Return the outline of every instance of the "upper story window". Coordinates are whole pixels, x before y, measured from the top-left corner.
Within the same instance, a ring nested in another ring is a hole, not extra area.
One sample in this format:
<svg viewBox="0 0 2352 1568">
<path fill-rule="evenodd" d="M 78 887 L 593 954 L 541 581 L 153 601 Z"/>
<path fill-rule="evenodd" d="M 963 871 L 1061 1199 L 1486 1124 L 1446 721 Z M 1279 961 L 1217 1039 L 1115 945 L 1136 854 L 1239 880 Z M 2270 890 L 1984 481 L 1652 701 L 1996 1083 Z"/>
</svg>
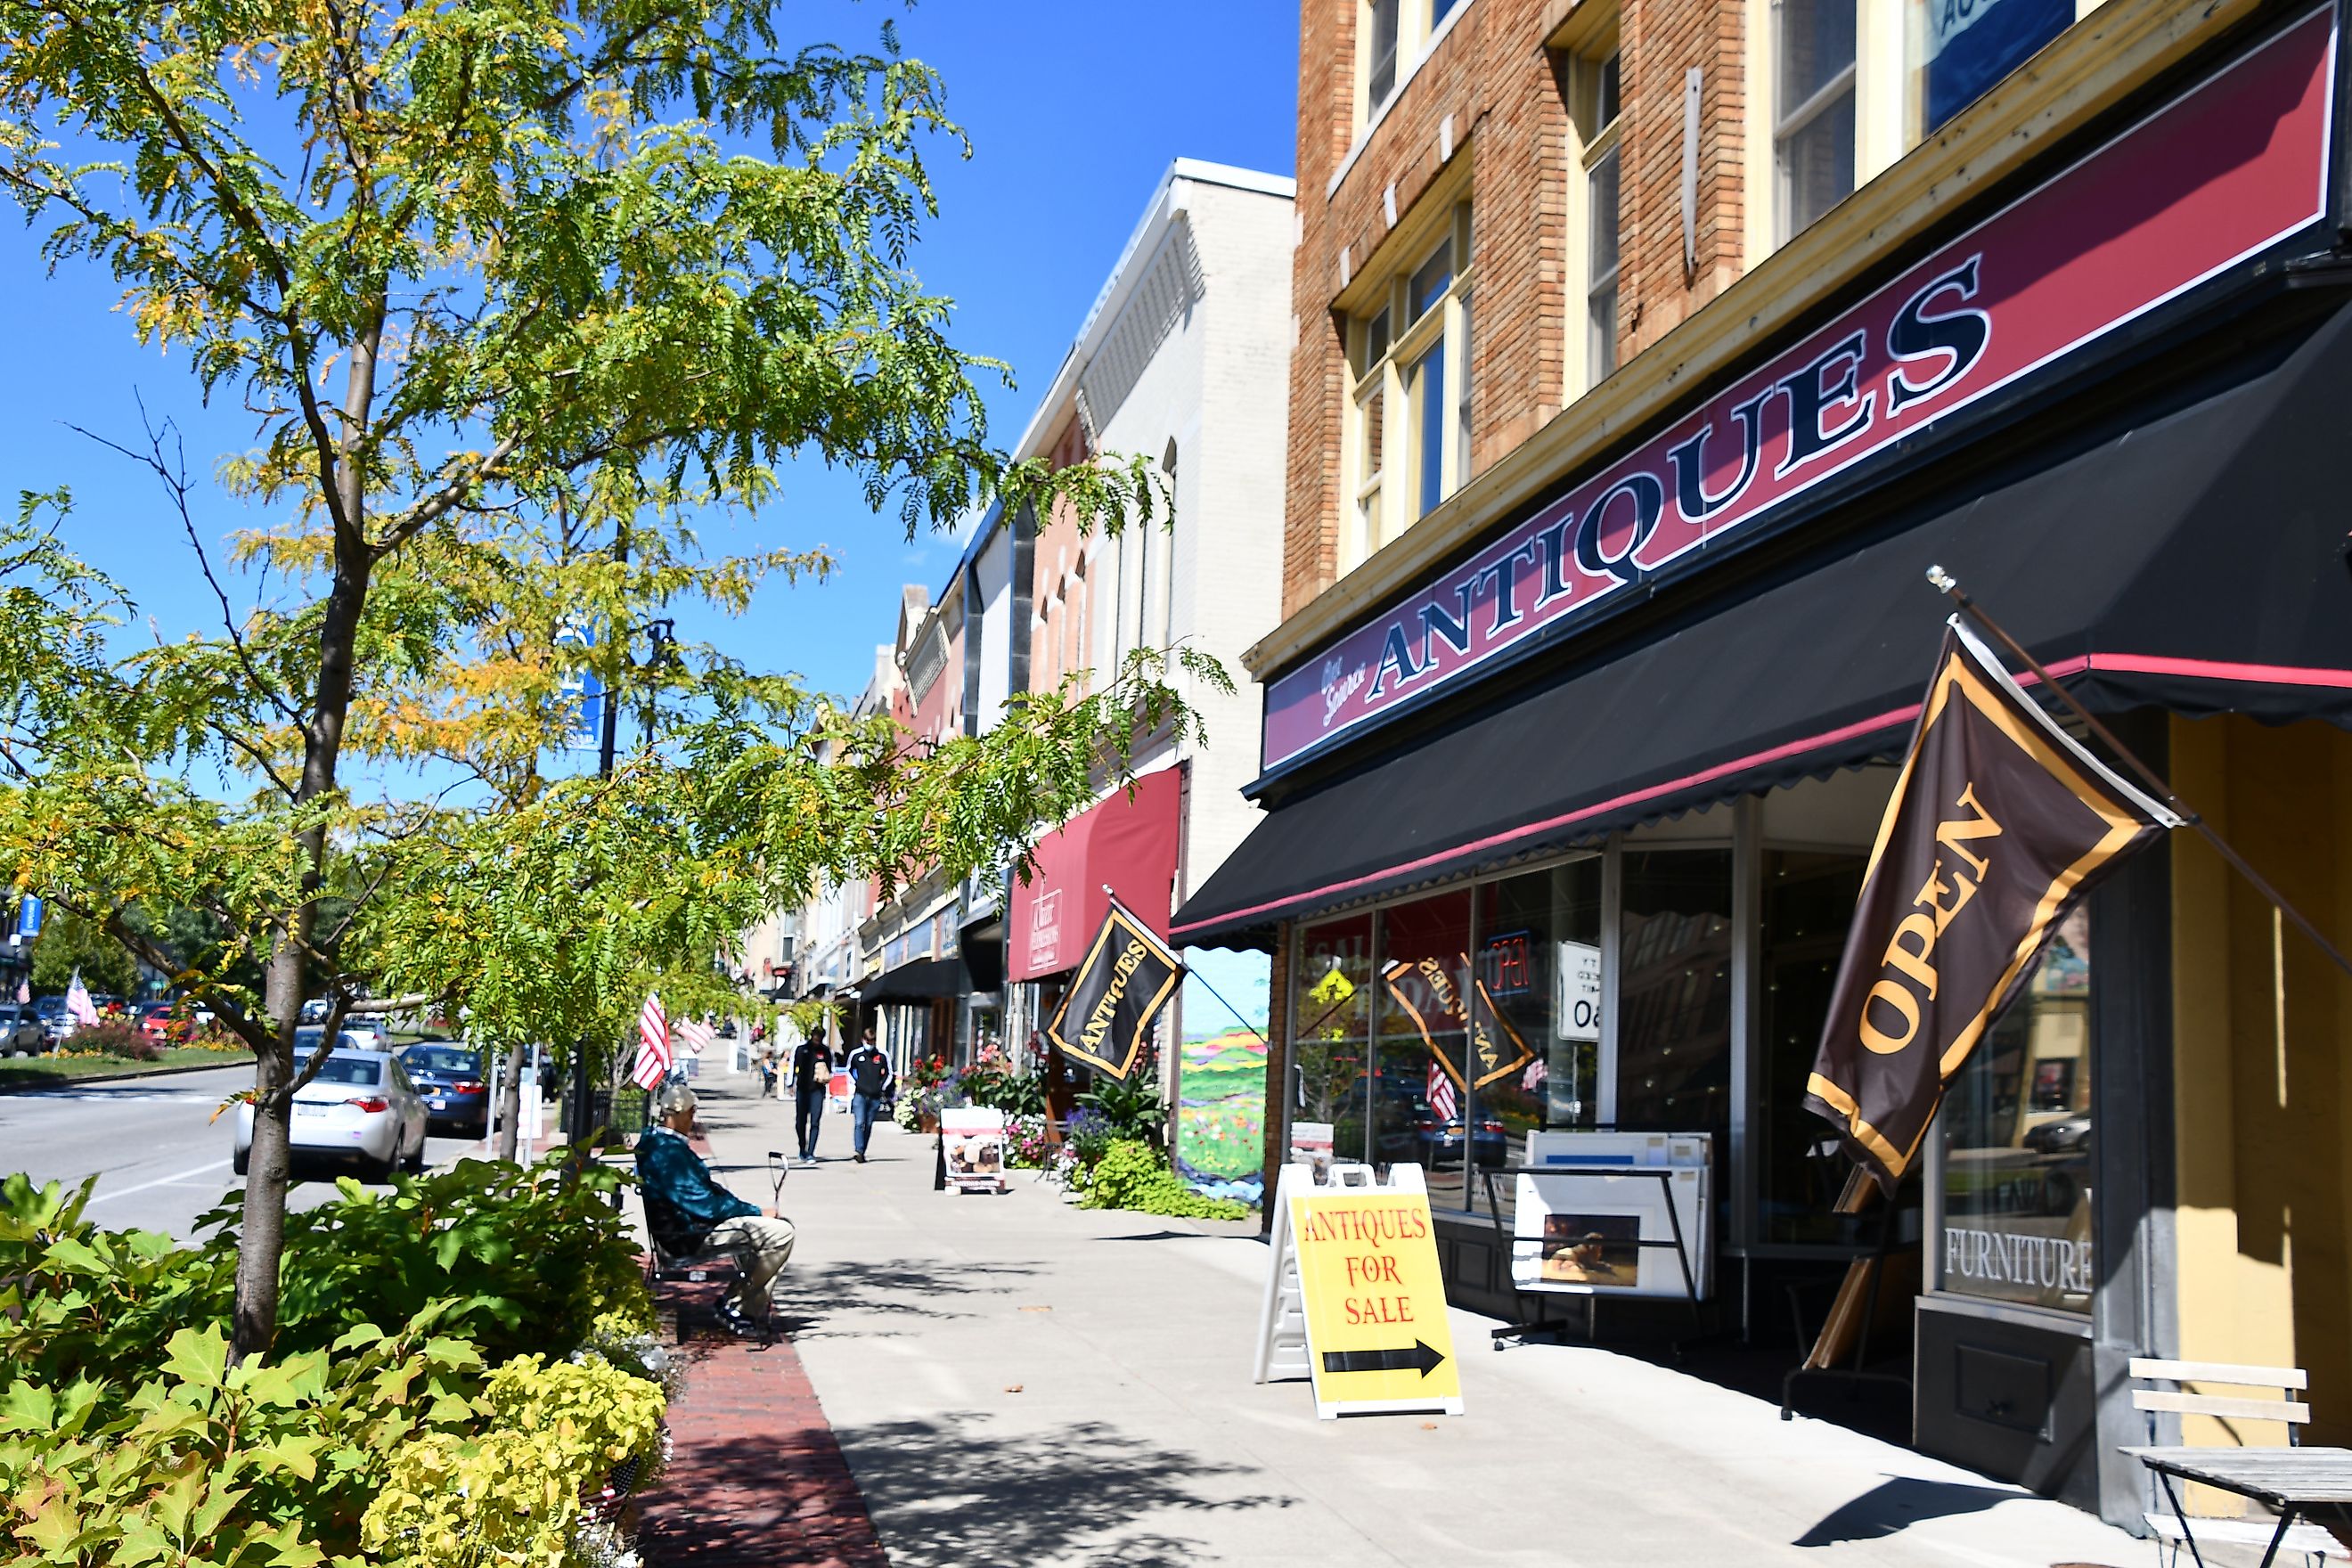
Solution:
<svg viewBox="0 0 2352 1568">
<path fill-rule="evenodd" d="M 1451 13 L 1467 6 L 1471 0 L 1359 0 L 1360 122 L 1368 122 L 1379 114 L 1424 53 Z"/>
<path fill-rule="evenodd" d="M 1351 569 L 1445 499 L 1466 479 L 1469 468 L 1472 226 L 1468 201 L 1445 201 L 1434 224 L 1405 228 L 1350 292 L 1355 302 L 1347 321 L 1351 391 L 1349 407 L 1348 476 L 1352 499 L 1340 543 L 1341 570 Z"/>
<path fill-rule="evenodd" d="M 1857 84 L 1857 0 L 1774 0 L 1774 158 L 1778 239 L 1783 242 L 1811 225 L 1854 189 L 1856 181 Z"/>
<path fill-rule="evenodd" d="M 1565 374 L 1567 395 L 1572 399 L 1605 380 L 1617 368 L 1620 333 L 1622 59 L 1616 16 L 1595 12 L 1564 53 L 1559 74 L 1566 94 L 1570 133 L 1567 202 L 1567 255 L 1570 313 Z"/>
</svg>

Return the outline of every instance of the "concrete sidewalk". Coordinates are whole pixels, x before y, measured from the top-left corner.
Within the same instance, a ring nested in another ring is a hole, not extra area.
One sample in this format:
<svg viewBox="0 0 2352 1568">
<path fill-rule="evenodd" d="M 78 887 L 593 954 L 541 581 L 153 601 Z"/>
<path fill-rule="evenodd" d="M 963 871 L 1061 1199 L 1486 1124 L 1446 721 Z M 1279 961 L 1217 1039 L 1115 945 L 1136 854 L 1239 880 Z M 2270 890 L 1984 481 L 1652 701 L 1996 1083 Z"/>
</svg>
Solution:
<svg viewBox="0 0 2352 1568">
<path fill-rule="evenodd" d="M 932 1142 L 878 1127 L 869 1164 L 850 1163 L 845 1119 L 828 1117 L 820 1167 L 793 1173 L 782 1205 L 800 1229 L 798 1250 L 778 1289 L 778 1305 L 894 1568 L 1142 1564 L 1781 1563 L 1995 1568 L 2152 1563 L 2157 1550 L 2074 1510 L 1822 1421 L 1780 1422 L 1773 1405 L 1604 1349 L 1535 1345 L 1495 1355 L 1485 1349 L 1489 1319 L 1453 1312 L 1467 1415 L 1316 1420 L 1306 1384 L 1252 1384 L 1248 1376 L 1267 1253 L 1256 1240 L 1188 1222 L 1074 1210 L 1023 1173 L 1006 1197 L 932 1192 Z M 764 1151 L 788 1142 L 790 1107 L 751 1098 L 750 1077 L 698 1084 L 719 1167 L 738 1191 L 765 1199 Z"/>
</svg>

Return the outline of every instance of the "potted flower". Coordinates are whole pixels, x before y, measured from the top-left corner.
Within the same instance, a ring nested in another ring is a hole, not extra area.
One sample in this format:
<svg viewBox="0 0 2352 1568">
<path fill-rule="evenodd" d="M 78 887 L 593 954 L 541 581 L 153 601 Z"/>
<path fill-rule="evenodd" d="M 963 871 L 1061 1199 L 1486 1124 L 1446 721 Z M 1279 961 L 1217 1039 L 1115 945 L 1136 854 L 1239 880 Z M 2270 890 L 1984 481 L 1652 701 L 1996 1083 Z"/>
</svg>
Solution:
<svg viewBox="0 0 2352 1568">
<path fill-rule="evenodd" d="M 917 1130 L 926 1134 L 939 1131 L 939 1112 L 942 1098 L 952 1075 L 943 1058 L 934 1057 L 916 1060 L 906 1076 L 918 1115 Z"/>
</svg>

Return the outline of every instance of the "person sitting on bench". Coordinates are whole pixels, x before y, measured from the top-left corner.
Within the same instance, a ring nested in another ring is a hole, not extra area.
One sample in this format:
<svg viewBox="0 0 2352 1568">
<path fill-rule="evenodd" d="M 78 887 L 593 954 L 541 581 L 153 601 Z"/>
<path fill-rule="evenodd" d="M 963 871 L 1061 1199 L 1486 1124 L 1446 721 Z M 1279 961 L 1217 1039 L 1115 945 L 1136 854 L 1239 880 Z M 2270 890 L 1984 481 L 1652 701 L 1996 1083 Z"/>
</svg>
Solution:
<svg viewBox="0 0 2352 1568">
<path fill-rule="evenodd" d="M 772 1331 L 771 1283 L 789 1260 L 796 1237 L 791 1222 L 734 1195 L 719 1184 L 687 1142 L 694 1123 L 696 1099 L 683 1084 L 672 1084 L 657 1103 L 660 1124 L 639 1138 L 635 1150 L 648 1228 L 662 1252 L 686 1258 L 711 1249 L 733 1252 L 741 1276 L 736 1289 L 719 1302 L 719 1316 L 732 1332 L 765 1336 Z"/>
</svg>

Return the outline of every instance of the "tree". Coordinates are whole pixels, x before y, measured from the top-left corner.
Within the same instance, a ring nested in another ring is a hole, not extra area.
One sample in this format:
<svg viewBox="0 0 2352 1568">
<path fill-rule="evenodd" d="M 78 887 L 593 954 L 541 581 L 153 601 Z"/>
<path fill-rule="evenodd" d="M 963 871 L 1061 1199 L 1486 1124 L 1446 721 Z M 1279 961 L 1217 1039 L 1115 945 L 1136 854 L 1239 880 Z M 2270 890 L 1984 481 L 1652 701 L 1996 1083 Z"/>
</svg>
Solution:
<svg viewBox="0 0 2352 1568">
<path fill-rule="evenodd" d="M 597 787 L 570 780 L 513 811 L 470 820 L 433 797 L 362 796 L 343 767 L 372 720 L 366 699 L 436 668 L 464 610 L 436 566 L 456 554 L 518 560 L 502 530 L 541 538 L 569 516 L 675 518 L 692 507 L 756 508 L 792 454 L 856 468 L 871 505 L 913 528 L 945 525 L 980 498 L 1066 501 L 1095 526 L 1149 519 L 1156 499 L 1146 467 L 1011 465 L 990 446 L 972 377 L 996 369 L 948 342 L 946 302 L 925 293 L 905 258 L 933 202 L 921 153 L 929 134 L 959 142 L 930 70 L 898 54 L 784 46 L 767 6 L 717 0 L 465 0 L 425 9 L 350 0 L 194 0 L 173 8 L 0 0 L 0 183 L 47 232 L 48 257 L 110 266 L 142 341 L 184 353 L 206 395 L 238 395 L 258 424 L 257 445 L 222 466 L 230 487 L 276 517 L 239 545 L 280 596 L 241 613 L 192 526 L 189 540 L 223 609 L 222 630 L 105 663 L 86 647 L 0 672 L 42 729 L 18 734 L 21 780 L 0 821 L 20 884 L 37 882 L 202 994 L 256 1050 L 255 1124 L 233 1330 L 240 1355 L 266 1350 L 275 1327 L 295 1029 L 309 963 L 328 973 L 331 1013 L 397 1011 L 454 992 L 456 954 L 496 954 L 550 898 L 595 916 L 587 968 L 601 1010 L 649 967 L 629 941 L 700 942 L 727 900 L 822 868 L 983 860 L 973 837 L 1052 809 L 1103 748 L 1173 693 L 1147 673 L 1091 700 L 1045 700 L 989 742 L 918 758 L 859 737 L 844 766 L 742 778 L 745 799 L 666 803 L 649 766 Z M 163 888 L 219 920 L 268 964 L 257 996 L 141 931 L 135 914 Z M 730 770 L 799 761 L 829 712 L 774 735 L 739 705 L 693 744 Z M 51 588 L 90 576 L 29 525 L 10 537 L 17 570 Z M 713 858 L 690 869 L 727 897 L 646 887 L 646 841 Z M 190 485 L 163 431 L 142 451 L 184 505 Z M 194 767 L 234 768 L 251 793 L 218 799 L 190 784 Z M 440 965 L 394 957 L 396 942 L 433 934 Z M 62 731 L 45 719 L 64 690 L 85 710 Z M 89 641 L 119 605 L 90 589 Z M 624 921 L 606 887 L 652 900 Z M 351 912 L 322 921 L 321 900 L 341 895 Z"/>
<path fill-rule="evenodd" d="M 39 993 L 65 992 L 77 972 L 90 991 L 129 997 L 138 989 L 137 963 L 121 944 L 89 921 L 68 911 L 62 911 L 46 926 L 33 945 L 30 985 Z"/>
</svg>

